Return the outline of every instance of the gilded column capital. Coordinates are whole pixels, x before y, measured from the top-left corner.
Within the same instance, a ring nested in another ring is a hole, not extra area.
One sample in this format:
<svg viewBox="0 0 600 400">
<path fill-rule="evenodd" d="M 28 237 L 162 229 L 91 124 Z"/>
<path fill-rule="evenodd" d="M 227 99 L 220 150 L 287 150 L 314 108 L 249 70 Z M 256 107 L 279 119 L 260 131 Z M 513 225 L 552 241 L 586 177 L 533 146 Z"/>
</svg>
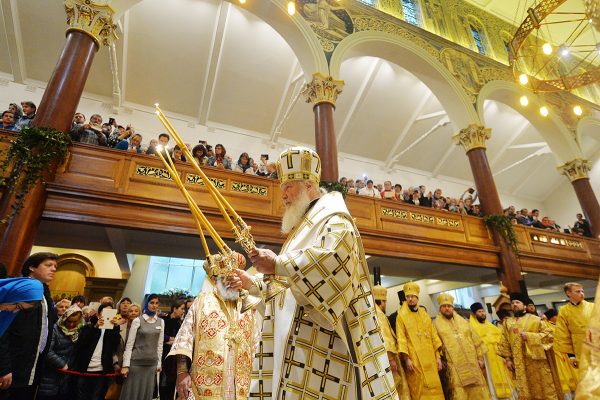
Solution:
<svg viewBox="0 0 600 400">
<path fill-rule="evenodd" d="M 557 169 L 560 173 L 568 177 L 571 182 L 582 179 L 589 178 L 588 172 L 591 170 L 591 164 L 588 160 L 580 158 L 575 158 L 574 160 L 567 162 L 562 165 L 558 166 Z"/>
<path fill-rule="evenodd" d="M 91 0 L 65 0 L 64 5 L 67 16 L 67 24 L 69 25 L 67 32 L 76 30 L 84 32 L 92 37 L 98 46 L 105 45 L 109 45 L 114 42 L 117 38 L 116 32 L 117 28 L 113 20 L 115 12 L 111 6 L 106 4 L 99 4 Z"/>
<path fill-rule="evenodd" d="M 491 128 L 485 128 L 484 126 L 475 124 L 471 124 L 466 128 L 462 129 L 457 133 L 452 136 L 453 141 L 458 145 L 462 145 L 466 152 L 476 148 L 481 148 L 486 149 L 485 141 L 491 138 Z"/>
<path fill-rule="evenodd" d="M 312 103 L 316 105 L 325 102 L 332 104 L 334 107 L 338 96 L 342 92 L 344 85 L 344 81 L 340 80 L 335 80 L 330 76 L 324 76 L 320 73 L 313 73 L 313 78 L 311 82 L 306 84 L 305 88 L 302 90 L 302 94 L 305 98 L 307 103 Z"/>
</svg>

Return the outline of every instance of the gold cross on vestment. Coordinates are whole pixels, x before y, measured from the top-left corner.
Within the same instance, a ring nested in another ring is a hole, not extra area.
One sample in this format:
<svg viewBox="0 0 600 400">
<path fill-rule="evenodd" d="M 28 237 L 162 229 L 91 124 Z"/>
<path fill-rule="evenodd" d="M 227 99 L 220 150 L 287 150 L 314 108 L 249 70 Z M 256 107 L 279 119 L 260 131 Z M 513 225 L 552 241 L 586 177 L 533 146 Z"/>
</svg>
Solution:
<svg viewBox="0 0 600 400">
<path fill-rule="evenodd" d="M 230 348 L 234 345 L 232 344 L 238 344 L 242 342 L 243 338 L 241 330 L 236 326 L 231 324 L 227 334 L 226 333 L 225 338 L 227 341 Z"/>
</svg>

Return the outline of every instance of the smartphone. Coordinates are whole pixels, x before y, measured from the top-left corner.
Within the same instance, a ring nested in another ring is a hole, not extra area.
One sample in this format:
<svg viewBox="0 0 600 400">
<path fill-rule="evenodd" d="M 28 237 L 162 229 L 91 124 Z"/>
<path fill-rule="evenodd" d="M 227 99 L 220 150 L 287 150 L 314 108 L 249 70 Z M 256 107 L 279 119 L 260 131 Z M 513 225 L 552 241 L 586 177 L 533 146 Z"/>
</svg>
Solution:
<svg viewBox="0 0 600 400">
<path fill-rule="evenodd" d="M 468 191 L 469 193 L 473 194 L 475 190 L 473 188 L 469 188 Z"/>
</svg>

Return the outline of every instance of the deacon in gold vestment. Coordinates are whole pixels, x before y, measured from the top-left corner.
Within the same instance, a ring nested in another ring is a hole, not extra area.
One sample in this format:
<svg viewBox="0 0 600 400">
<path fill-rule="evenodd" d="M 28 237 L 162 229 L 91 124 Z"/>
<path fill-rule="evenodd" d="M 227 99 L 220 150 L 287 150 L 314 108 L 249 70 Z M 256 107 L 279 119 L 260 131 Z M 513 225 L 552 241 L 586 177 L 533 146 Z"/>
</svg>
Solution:
<svg viewBox="0 0 600 400">
<path fill-rule="evenodd" d="M 474 303 L 470 307 L 472 313 L 469 322 L 471 327 L 479 336 L 485 344 L 487 348 L 487 352 L 484 357 L 488 384 L 492 398 L 495 400 L 516 398 L 516 392 L 511 377 L 511 373 L 506 366 L 503 358 L 497 355 L 497 347 L 502 335 L 501 329 L 487 321 L 484 306 L 480 303 Z"/>
<path fill-rule="evenodd" d="M 396 335 L 394 332 L 386 315 L 387 293 L 387 289 L 379 285 L 373 287 L 373 294 L 376 304 L 376 308 L 378 320 L 381 326 L 382 334 L 384 340 L 384 344 L 387 351 L 396 387 L 400 400 L 410 400 L 410 396 L 404 371 L 399 360 Z"/>
<path fill-rule="evenodd" d="M 454 299 L 450 294 L 440 293 L 437 298 L 440 308 L 440 312 L 434 321 L 434 325 L 443 344 L 442 351 L 446 361 L 446 372 L 449 379 L 451 400 L 485 400 L 490 399 L 488 387 L 482 371 L 484 367 L 484 355 L 487 351 L 485 345 L 466 320 L 454 312 Z"/>
<path fill-rule="evenodd" d="M 442 363 L 440 357 L 441 342 L 436 331 L 433 327 L 430 316 L 418 304 L 420 288 L 416 283 L 410 282 L 403 287 L 406 296 L 406 300 L 399 311 L 396 322 L 396 333 L 398 341 L 398 350 L 404 365 L 412 400 L 445 400 L 438 372 L 442 369 Z"/>
<path fill-rule="evenodd" d="M 563 396 L 560 387 L 560 383 L 557 373 L 553 354 L 551 350 L 553 339 L 551 331 L 539 317 L 525 313 L 525 296 L 519 293 L 514 293 L 510 295 L 511 306 L 515 316 L 509 318 L 503 323 L 501 340 L 498 346 L 498 354 L 507 360 L 507 366 L 515 372 L 519 400 L 562 400 Z"/>
<path fill-rule="evenodd" d="M 585 372 L 581 375 L 581 379 L 577 387 L 576 394 L 576 400 L 595 400 L 600 399 L 600 307 L 594 307 L 586 333 L 585 338 L 581 346 L 580 357 L 581 355 L 581 363 L 587 366 Z M 600 300 L 600 280 L 597 286 L 595 298 Z"/>
<path fill-rule="evenodd" d="M 587 367 L 586 362 L 580 362 L 581 358 L 581 349 L 594 307 L 594 304 L 584 300 L 585 294 L 582 286 L 578 283 L 570 282 L 564 285 L 563 289 L 570 301 L 559 309 L 556 325 L 554 350 L 565 354 L 572 359 L 571 362 L 573 366 L 578 368 L 578 377 L 583 376 Z"/>
<path fill-rule="evenodd" d="M 257 399 L 330 399 L 348 400 L 359 399 L 397 399 L 394 382 L 376 313 L 367 264 L 360 235 L 340 193 L 334 192 L 321 195 L 319 185 L 321 164 L 319 157 L 313 150 L 302 147 L 294 147 L 281 154 L 277 164 L 281 185 L 282 202 L 285 208 L 281 230 L 289 235 L 278 256 L 269 249 L 257 249 L 249 254 L 255 268 L 267 277 L 266 289 L 261 287 L 266 303 L 261 342 L 255 358 L 250 397 Z M 246 288 L 249 280 L 244 274 L 240 274 Z"/>
<path fill-rule="evenodd" d="M 554 351 L 555 358 L 562 391 L 565 400 L 570 400 L 573 398 L 578 382 L 578 373 L 577 371 L 570 362 L 567 354 L 556 351 Z M 546 320 L 544 321 L 551 330 L 553 335 L 555 334 L 557 317 L 558 313 L 553 307 L 544 313 Z M 556 346 L 556 338 L 553 345 Z"/>
<path fill-rule="evenodd" d="M 211 284 L 208 290 L 204 290 L 195 298 L 175 339 L 169 355 L 177 357 L 177 391 L 184 400 L 243 400 L 248 398 L 250 382 L 253 351 L 259 336 L 259 325 L 254 323 L 256 311 L 252 310 L 241 312 L 242 302 L 239 296 L 239 287 L 232 287 L 226 278 L 212 276 L 206 261 L 207 278 Z M 246 261 L 240 254 L 240 264 Z M 191 371 L 186 365 L 191 360 Z"/>
</svg>

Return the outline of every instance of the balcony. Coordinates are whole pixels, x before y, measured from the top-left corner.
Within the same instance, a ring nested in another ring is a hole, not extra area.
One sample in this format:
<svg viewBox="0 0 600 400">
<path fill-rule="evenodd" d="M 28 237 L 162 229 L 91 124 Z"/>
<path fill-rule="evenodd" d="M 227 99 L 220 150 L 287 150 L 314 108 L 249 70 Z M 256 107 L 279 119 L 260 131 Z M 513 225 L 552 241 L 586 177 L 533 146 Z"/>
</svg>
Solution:
<svg viewBox="0 0 600 400">
<path fill-rule="evenodd" d="M 57 221 L 188 235 L 196 235 L 196 228 L 188 208 L 175 184 L 159 160 L 155 157 L 79 144 L 75 144 L 66 163 L 60 167 L 55 180 L 47 184 L 48 197 L 43 215 L 44 223 Z M 499 251 L 482 219 L 404 204 L 387 200 L 377 200 L 348 194 L 346 203 L 360 230 L 367 254 L 414 260 L 431 261 L 476 267 L 497 268 Z M 600 271 L 600 240 L 516 226 L 520 261 L 524 272 L 536 272 L 581 278 L 597 279 Z M 205 173 L 250 226 L 256 242 L 278 246 L 285 240 L 280 231 L 280 218 L 282 211 L 278 182 L 270 179 L 210 168 L 204 168 Z M 189 164 L 181 163 L 178 167 L 181 178 L 196 201 L 220 234 L 227 239 L 233 238 L 196 171 Z M 4 136 L 0 143 L 0 150 L 6 148 L 9 136 Z"/>
</svg>

